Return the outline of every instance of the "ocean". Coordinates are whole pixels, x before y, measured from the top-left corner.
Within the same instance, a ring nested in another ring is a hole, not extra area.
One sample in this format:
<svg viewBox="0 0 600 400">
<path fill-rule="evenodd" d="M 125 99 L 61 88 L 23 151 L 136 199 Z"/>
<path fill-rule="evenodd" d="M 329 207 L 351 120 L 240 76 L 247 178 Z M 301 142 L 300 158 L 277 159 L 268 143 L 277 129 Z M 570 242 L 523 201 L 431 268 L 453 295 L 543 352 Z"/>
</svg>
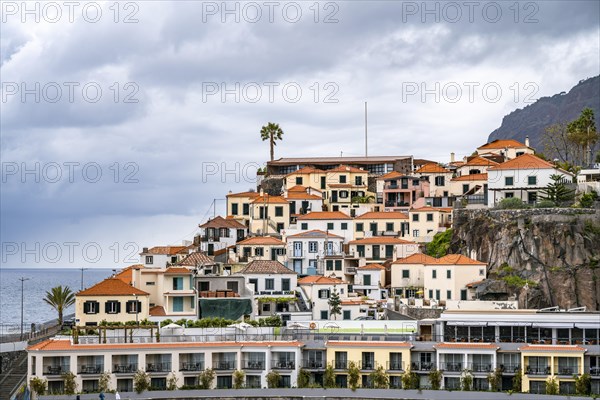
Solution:
<svg viewBox="0 0 600 400">
<path fill-rule="evenodd" d="M 57 318 L 57 312 L 43 300 L 47 291 L 56 286 L 61 285 L 70 287 L 73 292 L 77 292 L 81 289 L 82 269 L 66 268 L 11 268 L 1 267 L 0 272 L 0 334 L 15 333 L 20 329 L 21 307 L 21 283 L 20 278 L 28 278 L 23 284 L 23 317 L 24 329 L 28 331 L 32 323 L 40 324 Z M 84 288 L 89 287 L 110 276 L 114 272 L 109 268 L 90 268 L 83 271 L 83 278 Z M 74 314 L 74 305 L 65 310 L 64 315 Z"/>
</svg>

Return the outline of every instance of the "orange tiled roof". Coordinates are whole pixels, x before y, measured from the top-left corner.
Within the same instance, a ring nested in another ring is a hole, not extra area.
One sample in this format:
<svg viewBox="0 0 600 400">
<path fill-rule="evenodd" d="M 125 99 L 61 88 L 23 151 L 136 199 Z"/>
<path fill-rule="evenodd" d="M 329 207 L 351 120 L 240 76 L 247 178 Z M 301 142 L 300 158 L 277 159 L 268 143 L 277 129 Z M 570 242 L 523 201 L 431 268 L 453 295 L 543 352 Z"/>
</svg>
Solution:
<svg viewBox="0 0 600 400">
<path fill-rule="evenodd" d="M 339 211 L 314 211 L 307 214 L 302 215 L 297 218 L 299 220 L 337 220 L 341 219 L 346 220 L 352 219 L 351 217 Z"/>
<path fill-rule="evenodd" d="M 401 239 L 394 237 L 385 236 L 376 237 L 366 238 L 355 240 L 350 241 L 349 244 L 354 244 L 358 245 L 363 244 L 415 244 L 414 242 Z"/>
<path fill-rule="evenodd" d="M 236 274 L 247 274 L 297 274 L 297 272 L 291 270 L 286 267 L 281 263 L 277 261 L 269 260 L 256 260 L 246 264 L 248 265 Z"/>
<path fill-rule="evenodd" d="M 405 176 L 404 174 L 397 171 L 392 171 L 390 172 L 385 174 L 377 178 L 378 180 L 382 180 L 391 179 L 397 178 Z"/>
<path fill-rule="evenodd" d="M 243 197 L 254 198 L 259 196 L 259 193 L 253 191 L 251 192 L 250 191 L 246 192 L 232 193 L 227 194 L 227 197 Z"/>
<path fill-rule="evenodd" d="M 505 170 L 540 169 L 557 169 L 553 164 L 538 157 L 534 155 L 530 154 L 524 154 L 520 156 L 513 159 L 489 168 L 491 170 Z"/>
<path fill-rule="evenodd" d="M 482 157 L 478 155 L 479 156 L 475 156 L 466 162 L 463 166 L 494 166 L 500 164 L 492 160 Z"/>
<path fill-rule="evenodd" d="M 495 350 L 499 349 L 499 346 L 489 343 L 441 343 L 433 347 L 440 349 L 471 349 L 475 350 L 479 349 L 484 350 Z"/>
<path fill-rule="evenodd" d="M 120 279 L 124 282 L 129 285 L 131 285 L 133 281 L 133 270 L 138 269 L 144 268 L 144 266 L 140 264 L 136 264 L 127 267 L 123 269 L 118 273 L 114 277 Z"/>
<path fill-rule="evenodd" d="M 325 346 L 339 346 L 358 347 L 356 346 L 363 347 L 398 347 L 411 348 L 414 346 L 407 342 L 392 342 L 384 341 L 380 342 L 366 341 L 327 341 Z"/>
<path fill-rule="evenodd" d="M 398 212 L 376 212 L 367 212 L 355 218 L 356 220 L 379 219 L 408 219 L 408 215 L 406 213 Z"/>
<path fill-rule="evenodd" d="M 165 316 L 167 315 L 165 310 L 164 307 L 160 306 L 155 306 L 150 308 L 149 313 L 150 316 Z"/>
<path fill-rule="evenodd" d="M 487 181 L 488 177 L 488 173 L 479 173 L 481 174 L 476 174 L 464 175 L 457 177 L 451 179 L 451 181 Z"/>
<path fill-rule="evenodd" d="M 246 227 L 234 219 L 230 218 L 226 219 L 220 216 L 218 216 L 209 220 L 203 224 L 198 226 L 201 228 L 222 228 L 241 229 L 245 229 Z"/>
<path fill-rule="evenodd" d="M 290 199 L 295 200 L 293 199 L 312 200 L 322 200 L 322 197 L 318 195 L 312 194 L 310 194 L 306 192 L 288 192 L 286 196 L 286 199 Z"/>
<path fill-rule="evenodd" d="M 480 149 L 494 149 L 515 148 L 526 148 L 525 144 L 513 139 L 498 139 L 491 142 L 485 144 L 477 148 Z"/>
<path fill-rule="evenodd" d="M 214 260 L 209 256 L 202 252 L 197 251 L 190 254 L 180 261 L 177 265 L 182 266 L 191 266 L 195 267 L 204 264 L 211 265 L 215 264 Z"/>
<path fill-rule="evenodd" d="M 368 173 L 368 171 L 354 167 L 346 165 L 340 165 L 336 167 L 335 168 L 326 170 L 325 172 L 329 173 L 330 172 L 334 172 L 338 173 L 339 172 L 344 173 L 342 172 L 359 173 Z"/>
<path fill-rule="evenodd" d="M 253 200 L 252 203 L 258 203 L 277 204 L 288 204 L 287 200 L 281 196 L 272 196 L 268 194 L 265 194 L 261 196 L 260 195 Z"/>
<path fill-rule="evenodd" d="M 437 258 L 421 253 L 416 253 L 406 257 L 395 260 L 392 264 L 429 264 L 437 262 Z"/>
<path fill-rule="evenodd" d="M 303 232 L 296 234 L 288 236 L 288 238 L 334 238 L 343 239 L 343 237 L 341 236 L 330 233 L 320 230 L 311 230 L 309 231 Z"/>
<path fill-rule="evenodd" d="M 243 240 L 237 243 L 237 245 L 280 245 L 284 246 L 286 244 L 279 239 L 271 236 L 253 236 L 255 237 L 250 237 Z"/>
<path fill-rule="evenodd" d="M 298 174 L 306 174 L 321 173 L 325 173 L 325 171 L 321 170 L 311 167 L 304 167 L 297 170 L 286 175 L 286 177 Z"/>
<path fill-rule="evenodd" d="M 313 275 L 311 276 L 307 276 L 302 278 L 298 280 L 298 285 L 306 285 L 310 284 L 317 285 L 335 285 L 345 283 L 341 279 L 323 276 L 317 275 Z"/>
<path fill-rule="evenodd" d="M 120 279 L 115 277 L 111 277 L 102 281 L 91 287 L 77 293 L 77 296 L 104 296 L 127 295 L 131 296 L 136 295 L 146 296 L 150 294 L 132 286 Z"/>
<path fill-rule="evenodd" d="M 530 344 L 519 348 L 519 351 L 529 351 L 534 352 L 538 351 L 547 352 L 584 352 L 588 349 L 575 345 L 536 345 Z"/>
<path fill-rule="evenodd" d="M 466 287 L 471 288 L 476 286 L 486 281 L 484 278 L 483 280 L 475 281 L 476 282 L 471 282 L 466 285 Z"/>
<path fill-rule="evenodd" d="M 364 300 L 360 299 L 345 299 L 347 300 L 342 300 L 341 303 L 343 305 L 361 305 L 366 303 Z"/>
<path fill-rule="evenodd" d="M 149 249 L 147 253 L 148 254 L 161 254 L 174 255 L 183 251 L 187 249 L 187 246 L 156 246 L 154 247 Z"/>
<path fill-rule="evenodd" d="M 382 265 L 377 263 L 373 263 L 366 265 L 358 268 L 358 269 L 363 270 L 383 270 L 386 268 Z"/>
<path fill-rule="evenodd" d="M 449 254 L 438 259 L 436 263 L 445 265 L 449 264 L 456 265 L 486 265 L 485 263 L 477 260 L 472 259 L 463 255 L 457 254 Z"/>
<path fill-rule="evenodd" d="M 190 274 L 193 272 L 192 271 L 186 268 L 182 267 L 170 267 L 165 270 L 165 274 Z"/>
<path fill-rule="evenodd" d="M 424 165 L 414 172 L 418 173 L 450 173 L 452 172 L 436 163 L 429 163 Z"/>
<path fill-rule="evenodd" d="M 98 350 L 147 349 L 192 348 L 215 347 L 263 347 L 267 346 L 278 347 L 299 347 L 305 344 L 298 341 L 284 342 L 286 341 L 242 342 L 234 342 L 230 341 L 226 342 L 170 342 L 148 343 L 89 344 L 74 344 L 68 339 L 49 339 L 28 347 L 27 351 L 57 351 Z"/>
<path fill-rule="evenodd" d="M 412 212 L 452 212 L 453 210 L 452 208 L 448 207 L 442 207 L 422 206 L 424 207 L 417 208 L 413 208 L 409 211 Z"/>
</svg>

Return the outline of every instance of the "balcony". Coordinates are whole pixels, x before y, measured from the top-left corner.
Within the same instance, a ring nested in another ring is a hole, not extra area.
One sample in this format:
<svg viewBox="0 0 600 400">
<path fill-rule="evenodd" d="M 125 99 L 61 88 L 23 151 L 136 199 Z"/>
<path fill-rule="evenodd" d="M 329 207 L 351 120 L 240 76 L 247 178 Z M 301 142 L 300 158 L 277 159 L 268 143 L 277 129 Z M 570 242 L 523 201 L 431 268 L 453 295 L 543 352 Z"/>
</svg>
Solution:
<svg viewBox="0 0 600 400">
<path fill-rule="evenodd" d="M 275 359 L 276 360 L 272 360 L 271 365 L 273 369 L 284 370 L 291 370 L 295 369 L 295 363 L 294 361 L 290 361 Z"/>
<path fill-rule="evenodd" d="M 403 363 L 400 361 L 387 361 L 387 367 L 386 369 L 390 371 L 404 371 Z"/>
<path fill-rule="evenodd" d="M 525 369 L 525 373 L 528 375 L 549 375 L 550 373 L 550 368 L 549 366 L 545 367 L 533 367 L 527 366 Z"/>
<path fill-rule="evenodd" d="M 138 364 L 136 363 L 130 363 L 126 364 L 115 364 L 113 368 L 112 372 L 116 374 L 131 374 L 136 372 L 138 368 Z"/>
<path fill-rule="evenodd" d="M 265 368 L 265 362 L 262 360 L 243 360 L 242 363 L 242 369 L 249 370 L 264 370 Z"/>
<path fill-rule="evenodd" d="M 579 369 L 575 366 L 568 366 L 564 367 L 560 366 L 555 370 L 555 374 L 560 375 L 572 377 L 574 375 L 579 375 Z"/>
<path fill-rule="evenodd" d="M 357 268 L 355 267 L 347 267 L 346 270 L 346 274 L 351 275 L 355 275 L 357 272 Z"/>
<path fill-rule="evenodd" d="M 373 361 L 360 361 L 358 364 L 358 368 L 361 370 L 365 370 L 370 371 L 376 369 L 377 366 L 375 362 Z"/>
<path fill-rule="evenodd" d="M 204 362 L 184 362 L 180 364 L 180 371 L 200 371 L 204 370 Z"/>
<path fill-rule="evenodd" d="M 448 372 L 462 372 L 464 368 L 462 363 L 458 362 L 450 362 L 446 363 L 440 363 L 440 370 Z"/>
<path fill-rule="evenodd" d="M 102 364 L 96 364 L 94 365 L 80 365 L 79 367 L 79 371 L 78 373 L 83 375 L 96 374 L 100 374 L 104 372 L 104 365 Z"/>
<path fill-rule="evenodd" d="M 334 363 L 334 368 L 337 369 L 347 369 L 348 365 L 348 364 L 347 360 L 336 360 Z"/>
<path fill-rule="evenodd" d="M 519 364 L 500 364 L 498 368 L 504 373 L 508 373 L 510 374 L 517 373 L 517 372 L 521 367 L 521 365 Z"/>
<path fill-rule="evenodd" d="M 50 376 L 63 375 L 61 374 L 66 373 L 70 371 L 70 364 L 56 364 L 54 365 L 49 365 L 44 368 L 44 370 L 43 375 Z"/>
<path fill-rule="evenodd" d="M 492 371 L 492 366 L 491 364 L 481 363 L 473 363 L 467 368 L 469 369 L 473 372 L 475 372 L 488 373 Z"/>
<path fill-rule="evenodd" d="M 296 292 L 291 290 L 279 291 L 270 291 L 266 290 L 268 291 L 258 291 L 254 292 L 254 295 L 259 296 L 263 295 L 270 296 L 275 296 L 279 295 L 284 296 L 295 296 Z"/>
<path fill-rule="evenodd" d="M 146 372 L 170 372 L 171 370 L 171 362 L 161 362 L 159 363 L 148 363 L 146 366 Z"/>
<path fill-rule="evenodd" d="M 429 370 L 435 369 L 435 367 L 434 363 L 430 362 L 412 362 L 411 365 L 411 370 L 414 371 L 431 371 Z"/>
<path fill-rule="evenodd" d="M 600 366 L 595 366 L 590 368 L 589 373 L 592 376 L 600 376 Z"/>
<path fill-rule="evenodd" d="M 408 207 L 411 205 L 407 202 L 403 201 L 385 201 L 385 207 Z"/>
<path fill-rule="evenodd" d="M 236 368 L 236 362 L 234 361 L 214 361 L 213 364 L 213 369 L 216 370 L 235 370 Z"/>
<path fill-rule="evenodd" d="M 302 367 L 306 369 L 321 369 L 325 368 L 325 364 L 323 361 L 319 360 L 303 360 Z"/>
</svg>

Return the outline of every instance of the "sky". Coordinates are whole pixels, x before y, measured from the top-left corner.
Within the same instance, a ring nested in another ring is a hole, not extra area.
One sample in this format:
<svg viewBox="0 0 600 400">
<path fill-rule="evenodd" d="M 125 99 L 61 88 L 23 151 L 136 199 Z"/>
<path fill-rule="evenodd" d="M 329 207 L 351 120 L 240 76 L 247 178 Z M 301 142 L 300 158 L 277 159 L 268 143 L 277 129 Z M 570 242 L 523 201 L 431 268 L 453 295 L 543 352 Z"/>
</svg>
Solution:
<svg viewBox="0 0 600 400">
<path fill-rule="evenodd" d="M 540 98 L 568 90 L 580 80 L 600 74 L 600 1 L 401 2 L 393 1 L 204 2 L 200 1 L 40 2 L 1 1 L 0 45 L 1 107 L 0 117 L 2 178 L 0 200 L 1 267 L 122 267 L 136 262 L 143 247 L 178 244 L 192 239 L 202 221 L 225 210 L 225 194 L 256 187 L 255 171 L 269 159 L 268 143 L 260 140 L 259 129 L 268 122 L 280 123 L 285 137 L 276 146 L 275 157 L 364 155 L 364 102 L 368 103 L 368 155 L 407 155 L 448 163 L 451 151 L 459 157 L 473 153 L 501 123 L 503 116 Z"/>
</svg>

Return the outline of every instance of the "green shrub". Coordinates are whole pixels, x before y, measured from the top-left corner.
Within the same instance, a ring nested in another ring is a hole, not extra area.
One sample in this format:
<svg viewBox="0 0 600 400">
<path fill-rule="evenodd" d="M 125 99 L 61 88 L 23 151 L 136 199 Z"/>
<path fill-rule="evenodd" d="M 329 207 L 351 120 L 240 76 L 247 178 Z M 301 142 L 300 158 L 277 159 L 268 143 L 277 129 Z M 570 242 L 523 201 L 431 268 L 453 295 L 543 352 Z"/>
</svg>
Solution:
<svg viewBox="0 0 600 400">
<path fill-rule="evenodd" d="M 354 361 L 350 361 L 348 364 L 348 368 L 347 372 L 348 376 L 348 385 L 354 392 L 358 387 L 358 385 L 360 377 L 360 371 L 358 367 Z"/>
<path fill-rule="evenodd" d="M 501 209 L 523 209 L 528 207 L 521 199 L 514 197 L 512 198 L 505 198 L 500 201 L 496 207 L 496 208 Z"/>
<path fill-rule="evenodd" d="M 233 388 L 235 389 L 239 389 L 243 388 L 245 379 L 245 374 L 244 372 L 240 370 L 236 370 L 233 374 Z"/>
<path fill-rule="evenodd" d="M 44 395 L 46 391 L 47 385 L 47 381 L 44 379 L 36 377 L 35 377 L 30 380 L 30 387 L 33 392 L 37 395 Z"/>
<path fill-rule="evenodd" d="M 549 200 L 541 200 L 536 204 L 536 208 L 552 208 L 556 207 L 556 205 L 553 201 Z"/>
<path fill-rule="evenodd" d="M 439 390 L 441 386 L 442 374 L 442 372 L 434 368 L 430 371 L 428 376 L 431 388 L 431 389 L 435 390 Z"/>
<path fill-rule="evenodd" d="M 281 377 L 279 373 L 275 371 L 270 371 L 266 376 L 267 384 L 269 388 L 279 388 L 281 379 Z"/>
<path fill-rule="evenodd" d="M 324 374 L 323 380 L 323 384 L 324 388 L 334 388 L 336 387 L 335 374 L 333 366 L 331 364 L 326 367 Z"/>
<path fill-rule="evenodd" d="M 213 369 L 209 368 L 203 371 L 199 374 L 198 379 L 199 385 L 201 389 L 211 389 L 216 375 Z"/>
<path fill-rule="evenodd" d="M 591 392 L 591 376 L 586 373 L 580 376 L 574 376 L 575 381 L 576 393 L 576 394 L 581 395 L 589 395 Z"/>
<path fill-rule="evenodd" d="M 402 375 L 401 380 L 403 389 L 408 389 L 406 390 L 414 389 L 418 389 L 419 387 L 419 378 L 417 374 L 409 369 L 407 369 Z"/>
<path fill-rule="evenodd" d="M 150 377 L 145 371 L 139 370 L 134 374 L 133 381 L 134 391 L 139 394 L 149 389 L 150 387 Z"/>
<path fill-rule="evenodd" d="M 550 378 L 548 378 L 545 383 L 546 393 L 546 394 L 551 395 L 555 395 L 559 394 L 559 387 L 558 383 L 554 377 Z"/>
<path fill-rule="evenodd" d="M 297 380 L 298 386 L 298 388 L 305 388 L 309 387 L 310 383 L 310 373 L 304 369 L 302 367 L 299 371 Z"/>
<path fill-rule="evenodd" d="M 512 388 L 513 392 L 521 392 L 522 388 L 522 371 L 520 368 L 515 371 L 515 376 L 513 377 L 512 384 Z"/>
<path fill-rule="evenodd" d="M 77 391 L 76 375 L 71 372 L 67 372 L 69 373 L 63 373 L 61 376 L 63 380 L 64 388 L 64 394 L 71 395 L 75 394 Z"/>
<path fill-rule="evenodd" d="M 389 388 L 389 377 L 385 370 L 381 365 L 377 369 L 370 373 L 370 379 L 372 387 L 376 389 L 385 389 Z"/>
</svg>

